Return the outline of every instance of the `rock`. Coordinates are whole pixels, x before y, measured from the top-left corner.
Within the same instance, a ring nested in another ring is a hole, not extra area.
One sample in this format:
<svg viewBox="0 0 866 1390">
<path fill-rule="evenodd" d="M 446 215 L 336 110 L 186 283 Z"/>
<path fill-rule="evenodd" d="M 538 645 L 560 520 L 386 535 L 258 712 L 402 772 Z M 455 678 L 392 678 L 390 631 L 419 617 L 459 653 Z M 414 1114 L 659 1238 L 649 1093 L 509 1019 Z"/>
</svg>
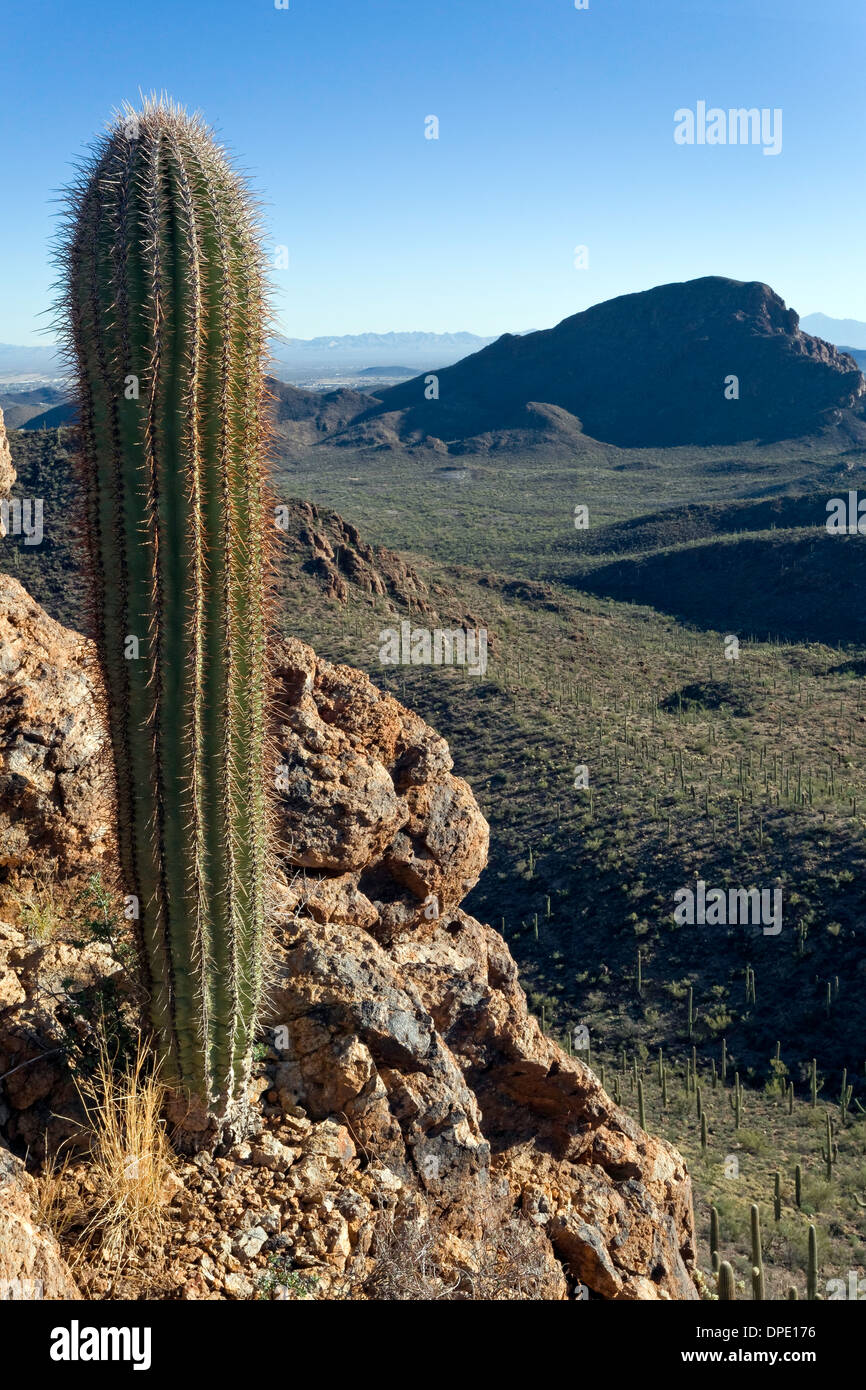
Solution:
<svg viewBox="0 0 866 1390">
<path fill-rule="evenodd" d="M 386 598 L 403 606 L 408 603 L 417 612 L 432 613 L 426 584 L 402 556 L 381 546 L 373 547 L 364 541 L 355 527 L 333 512 L 324 510 L 307 501 L 291 499 L 281 504 L 277 516 L 283 563 L 294 572 L 302 571 L 312 576 L 326 595 L 343 603 L 348 601 L 350 592 Z M 284 383 L 273 381 L 272 388 L 275 397 L 294 395 L 295 399 L 317 408 L 328 395 L 301 391 Z M 368 405 L 370 397 L 355 395 L 358 405 Z M 277 411 L 282 411 L 278 398 Z"/>
<path fill-rule="evenodd" d="M 285 1172 L 299 1157 L 301 1150 L 281 1144 L 270 1132 L 264 1132 L 251 1149 L 251 1161 L 254 1166 L 266 1168 L 275 1172 Z"/>
<path fill-rule="evenodd" d="M 15 481 L 16 475 L 12 460 L 7 437 L 2 409 L 0 409 L 0 500 L 8 495 Z M 1 515 L 0 518 L 0 536 L 5 535 L 6 531 Z"/>
<path fill-rule="evenodd" d="M 253 1298 L 254 1286 L 250 1280 L 240 1273 L 230 1273 L 223 1279 L 223 1286 L 228 1296 L 233 1299 L 242 1300 Z"/>
<path fill-rule="evenodd" d="M 64 1062 L 71 1016 L 68 1006 L 92 986 L 118 976 L 119 968 L 106 945 L 96 942 L 74 947 L 61 940 L 31 941 L 19 930 L 0 920 L 0 1000 L 8 1000 L 8 1007 L 0 1007 L 0 1074 L 4 1074 L 3 1091 L 5 1118 L 2 1127 L 7 1138 L 36 1160 L 65 1139 L 68 1147 L 86 1147 L 87 1141 L 81 1127 L 84 1116 L 79 1095 Z M 88 1028 L 79 1016 L 76 1031 L 80 1037 Z"/>
<path fill-rule="evenodd" d="M 293 638 L 277 647 L 276 666 L 280 690 L 276 736 L 285 785 L 279 802 L 282 855 L 288 870 L 319 869 L 323 874 L 311 881 L 294 873 L 282 905 L 289 910 L 302 903 L 317 920 L 359 923 L 385 941 L 404 931 L 427 932 L 441 911 L 457 905 L 476 883 L 486 861 L 490 833 L 467 784 L 452 774 L 452 761 L 446 742 L 416 716 L 354 669 L 324 662 L 306 645 Z"/>
<path fill-rule="evenodd" d="M 16 580 L 0 573 L 0 867 L 8 878 L 24 870 L 44 870 L 53 864 L 60 876 L 72 876 L 98 864 L 109 850 L 112 797 L 106 737 L 98 710 L 97 683 L 91 644 L 50 619 Z"/>
<path fill-rule="evenodd" d="M 63 1259 L 55 1237 L 40 1226 L 35 1208 L 36 1189 L 23 1164 L 0 1140 L 0 1300 L 56 1300 L 79 1299 L 81 1295 Z"/>
<path fill-rule="evenodd" d="M 242 1259 L 249 1260 L 257 1256 L 268 1239 L 268 1233 L 260 1226 L 254 1226 L 240 1233 L 233 1242 L 232 1247 L 233 1254 Z"/>
<path fill-rule="evenodd" d="M 287 767 L 299 774 L 294 793 L 282 803 L 286 867 L 329 866 L 315 887 L 306 880 L 285 895 L 276 934 L 278 978 L 271 995 L 269 1022 L 289 1030 L 289 1059 L 276 1070 L 279 1099 L 303 1104 L 314 1121 L 345 1116 L 355 1145 L 376 1155 L 404 1191 L 418 1195 L 458 1240 L 476 1237 L 492 1184 L 505 1183 L 512 1201 L 529 1215 L 570 1275 L 604 1298 L 695 1298 L 689 1270 L 695 1256 L 690 1184 L 682 1159 L 662 1141 L 646 1135 L 605 1095 L 593 1073 L 544 1037 L 527 1009 L 514 962 L 502 937 L 458 910 L 486 860 L 487 828 L 468 787 L 455 776 L 445 741 L 356 671 L 322 662 L 304 643 L 289 641 L 278 660 L 282 691 L 280 741 Z M 381 814 L 380 836 L 349 784 L 369 787 Z M 306 1155 L 293 1172 L 293 1181 L 324 1184 L 325 1174 Z M 398 800 L 383 792 L 384 781 L 358 770 L 373 763 L 387 771 Z M 422 904 L 433 894 L 439 915 L 425 916 Z M 346 794 L 334 794 L 335 776 Z"/>
</svg>

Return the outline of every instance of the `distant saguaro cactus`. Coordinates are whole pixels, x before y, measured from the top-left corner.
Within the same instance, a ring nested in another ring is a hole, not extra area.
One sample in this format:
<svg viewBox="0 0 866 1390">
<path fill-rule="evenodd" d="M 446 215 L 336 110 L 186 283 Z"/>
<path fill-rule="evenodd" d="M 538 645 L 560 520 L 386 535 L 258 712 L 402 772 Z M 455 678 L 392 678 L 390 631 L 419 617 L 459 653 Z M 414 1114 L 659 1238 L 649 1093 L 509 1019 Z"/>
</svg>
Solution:
<svg viewBox="0 0 866 1390">
<path fill-rule="evenodd" d="M 126 107 L 101 138 L 69 194 L 61 307 L 77 380 L 95 631 L 103 673 L 116 779 L 119 856 L 125 891 L 138 906 L 138 934 L 148 977 L 152 1021 L 163 1059 L 163 1077 L 189 1099 L 185 1126 L 190 1133 L 234 1125 L 244 1095 L 261 992 L 270 834 L 267 753 L 266 575 L 268 566 L 264 461 L 267 447 L 264 375 L 267 314 L 263 254 L 249 193 L 202 121 L 168 102 L 150 99 L 139 112 Z"/>
<path fill-rule="evenodd" d="M 729 1262 L 720 1262 L 717 1278 L 718 1300 L 723 1301 L 731 1301 L 736 1299 L 736 1289 L 733 1269 Z"/>
</svg>

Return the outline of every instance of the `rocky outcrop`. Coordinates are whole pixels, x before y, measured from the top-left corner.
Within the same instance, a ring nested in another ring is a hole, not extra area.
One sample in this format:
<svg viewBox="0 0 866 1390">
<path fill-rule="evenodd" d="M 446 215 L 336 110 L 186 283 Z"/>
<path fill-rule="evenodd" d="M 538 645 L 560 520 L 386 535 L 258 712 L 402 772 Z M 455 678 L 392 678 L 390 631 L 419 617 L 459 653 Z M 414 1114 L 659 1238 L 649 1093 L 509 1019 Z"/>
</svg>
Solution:
<svg viewBox="0 0 866 1390">
<path fill-rule="evenodd" d="M 97 708 L 97 686 L 90 643 L 49 618 L 16 579 L 0 574 L 0 884 L 24 871 L 54 869 L 61 877 L 97 864 L 105 855 L 111 821 L 110 779 L 104 727 Z"/>
<path fill-rule="evenodd" d="M 352 590 L 373 597 L 384 597 L 402 606 L 411 606 L 417 611 L 431 613 L 427 587 L 416 572 L 401 555 L 382 546 L 374 547 L 363 540 L 357 528 L 334 512 L 321 509 L 309 502 L 292 499 L 279 505 L 277 512 L 278 527 L 282 533 L 280 555 L 294 575 L 299 571 L 310 574 L 326 595 L 346 603 Z"/>
<path fill-rule="evenodd" d="M 472 1298 L 522 1263 L 534 1269 L 531 1291 L 503 1296 L 640 1300 L 694 1298 L 691 1187 L 681 1158 L 663 1141 L 646 1134 L 608 1098 L 594 1074 L 544 1036 L 529 1012 L 504 939 L 459 907 L 485 865 L 488 829 L 469 788 L 453 771 L 447 744 L 419 718 L 352 668 L 330 665 L 299 641 L 288 641 L 274 653 L 279 697 L 275 723 L 282 850 L 265 1022 L 270 1050 L 261 1078 L 264 1131 L 218 1164 L 233 1163 L 274 1173 L 282 1204 L 278 1233 L 301 1260 L 318 1261 L 348 1280 L 358 1297 L 403 1297 L 384 1274 L 400 1253 L 405 1274 L 431 1260 L 441 1289 Z M 25 813 L 40 795 L 49 809 L 57 804 L 42 780 L 49 749 L 56 778 L 68 764 L 86 768 L 92 816 L 83 798 L 57 862 L 99 860 L 103 838 L 88 832 L 105 814 L 106 740 L 91 706 L 89 724 L 82 713 L 89 685 L 87 645 L 48 620 L 17 586 L 2 582 L 0 630 L 14 633 L 13 657 L 0 687 L 0 707 L 41 711 L 40 756 L 18 764 L 31 797 L 20 794 L 18 858 L 24 864 L 28 834 L 62 836 L 66 818 Z M 27 943 L 8 939 L 6 984 L 30 1000 L 36 959 Z M 70 707 L 39 703 L 40 682 L 49 690 L 69 680 Z M 43 1096 L 15 1109 L 16 1132 L 23 1137 Z M 214 1194 L 229 1177 L 217 1168 L 208 1180 Z M 34 1018 L 28 1032 L 45 1037 L 47 1026 Z M 235 1291 L 223 1282 L 221 1296 L 251 1296 Z M 305 1124 L 308 1145 L 293 1142 Z M 25 664 L 24 646 L 37 655 Z"/>
<path fill-rule="evenodd" d="M 276 740 L 281 764 L 280 833 L 284 861 L 290 870 L 319 870 L 314 878 L 293 873 L 292 903 L 303 902 L 306 914 L 322 920 L 344 920 L 361 926 L 383 941 L 457 906 L 477 881 L 487 859 L 488 828 L 466 783 L 453 775 L 448 744 L 422 721 L 352 668 L 321 662 L 307 645 L 292 639 L 275 652 L 278 698 Z"/>
<path fill-rule="evenodd" d="M 375 1154 L 421 1195 L 457 1240 L 475 1235 L 475 1215 L 492 1184 L 505 1181 L 513 1203 L 541 1229 L 572 1280 L 605 1298 L 692 1297 L 687 1265 L 693 1257 L 689 1182 L 682 1161 L 663 1141 L 649 1137 L 609 1100 L 593 1073 L 545 1037 L 529 1014 L 513 960 L 501 936 L 459 910 L 487 860 L 487 827 L 469 788 L 453 774 L 448 746 L 429 726 L 356 671 L 322 661 L 304 644 L 292 640 L 282 647 L 278 664 L 282 717 L 278 740 L 290 790 L 283 793 L 284 858 L 289 879 L 276 932 L 275 979 L 268 1010 L 271 1027 L 284 1029 L 284 1059 L 276 1070 L 275 1088 L 284 1109 L 300 1103 L 314 1119 L 341 1115 L 361 1148 Z"/>
<path fill-rule="evenodd" d="M 36 1185 L 21 1162 L 0 1139 L 0 1300 L 24 1301 L 77 1299 L 80 1294 L 62 1256 L 56 1240 L 41 1224 L 38 1217 Z"/>
</svg>

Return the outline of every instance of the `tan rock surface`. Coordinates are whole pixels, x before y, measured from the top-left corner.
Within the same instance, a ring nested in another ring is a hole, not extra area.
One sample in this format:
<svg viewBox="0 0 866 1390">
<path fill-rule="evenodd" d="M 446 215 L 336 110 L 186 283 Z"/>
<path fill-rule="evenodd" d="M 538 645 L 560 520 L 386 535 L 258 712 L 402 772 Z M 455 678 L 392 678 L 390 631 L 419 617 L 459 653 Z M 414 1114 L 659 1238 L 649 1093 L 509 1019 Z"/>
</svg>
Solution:
<svg viewBox="0 0 866 1390">
<path fill-rule="evenodd" d="M 16 475 L 12 460 L 6 432 L 2 408 L 0 408 L 0 498 L 8 495 L 15 481 Z M 0 527 L 2 527 L 2 521 L 0 521 Z"/>
<path fill-rule="evenodd" d="M 36 1207 L 36 1185 L 26 1171 L 23 1162 L 12 1154 L 0 1139 L 0 1300 L 24 1301 L 77 1299 L 81 1296 L 63 1259 L 56 1240 L 39 1222 Z"/>
<path fill-rule="evenodd" d="M 104 726 L 96 708 L 91 644 L 49 618 L 18 581 L 0 573 L 0 870 L 7 877 L 21 869 L 46 869 L 52 861 L 62 875 L 99 862 L 106 850 L 111 822 L 110 778 Z"/>
</svg>

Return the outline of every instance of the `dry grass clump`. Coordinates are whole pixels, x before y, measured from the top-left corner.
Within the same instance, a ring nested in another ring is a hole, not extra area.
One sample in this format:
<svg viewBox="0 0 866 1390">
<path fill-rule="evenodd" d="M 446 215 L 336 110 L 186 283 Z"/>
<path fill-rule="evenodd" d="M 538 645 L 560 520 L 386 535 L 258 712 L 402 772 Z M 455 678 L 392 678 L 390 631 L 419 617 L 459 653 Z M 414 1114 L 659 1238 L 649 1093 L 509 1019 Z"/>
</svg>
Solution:
<svg viewBox="0 0 866 1390">
<path fill-rule="evenodd" d="M 478 1214 L 481 1235 L 466 1245 L 466 1259 L 457 1270 L 446 1254 L 451 1241 L 440 1219 L 395 1206 L 380 1209 L 370 1250 L 372 1266 L 363 1284 L 365 1298 L 377 1301 L 509 1301 L 550 1300 L 564 1296 L 565 1283 L 543 1235 L 525 1216 L 505 1211 L 488 1196 Z"/>
<path fill-rule="evenodd" d="M 94 1072 L 75 1078 L 86 1117 L 83 1127 L 89 1137 L 89 1153 L 83 1166 L 67 1157 L 52 1162 L 40 1183 L 42 1218 L 61 1240 L 73 1269 L 96 1260 L 117 1276 L 126 1270 L 139 1254 L 146 1252 L 148 1261 L 165 1245 L 168 1205 L 176 1189 L 173 1155 L 161 1115 L 166 1091 L 143 1046 L 118 1069 L 103 1042 Z"/>
</svg>

